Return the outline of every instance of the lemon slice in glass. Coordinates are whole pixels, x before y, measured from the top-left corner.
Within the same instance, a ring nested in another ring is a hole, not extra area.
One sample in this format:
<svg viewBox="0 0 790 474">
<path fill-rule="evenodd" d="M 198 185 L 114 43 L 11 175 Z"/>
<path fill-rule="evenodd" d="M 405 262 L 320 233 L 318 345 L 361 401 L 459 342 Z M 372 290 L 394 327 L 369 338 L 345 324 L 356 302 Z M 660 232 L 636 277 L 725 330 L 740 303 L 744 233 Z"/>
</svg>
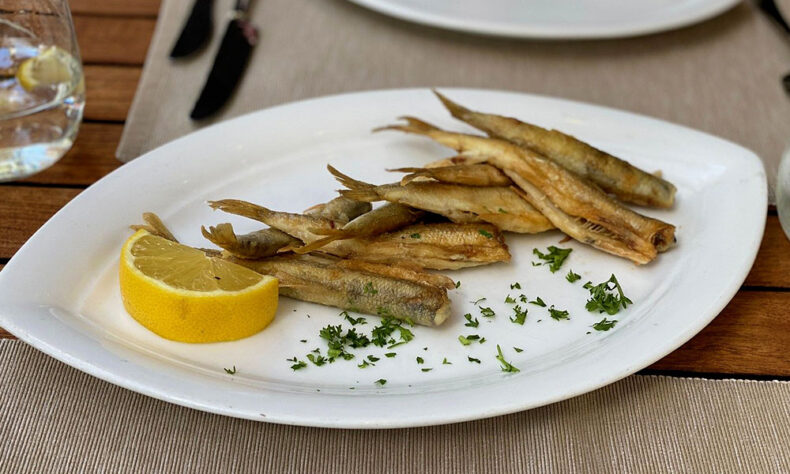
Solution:
<svg viewBox="0 0 790 474">
<path fill-rule="evenodd" d="M 165 338 L 182 342 L 202 343 L 237 340 L 254 334 L 265 328 L 274 318 L 278 302 L 278 282 L 276 278 L 262 275 L 239 265 L 206 255 L 201 251 L 140 230 L 128 239 L 122 248 L 119 274 L 121 294 L 125 308 L 131 316 L 148 329 Z"/>
<path fill-rule="evenodd" d="M 73 80 L 75 59 L 73 56 L 66 51 L 56 46 L 50 46 L 43 50 L 39 55 L 27 59 L 20 63 L 16 73 L 16 78 L 19 83 L 25 90 L 30 91 L 43 87 L 47 87 L 63 83 L 69 83 Z"/>
</svg>

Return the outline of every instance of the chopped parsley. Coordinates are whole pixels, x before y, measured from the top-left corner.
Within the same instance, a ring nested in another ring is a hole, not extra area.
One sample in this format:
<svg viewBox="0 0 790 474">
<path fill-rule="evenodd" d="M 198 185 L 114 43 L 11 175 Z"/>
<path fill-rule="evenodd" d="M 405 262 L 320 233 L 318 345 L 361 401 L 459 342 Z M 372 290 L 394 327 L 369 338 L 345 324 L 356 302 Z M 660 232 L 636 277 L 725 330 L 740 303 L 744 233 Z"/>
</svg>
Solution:
<svg viewBox="0 0 790 474">
<path fill-rule="evenodd" d="M 548 253 L 544 253 L 535 248 L 533 250 L 533 254 L 543 261 L 542 263 L 537 263 L 533 262 L 533 266 L 544 265 L 550 265 L 549 269 L 553 273 L 557 271 L 572 251 L 574 249 L 564 249 L 553 246 L 548 246 Z"/>
<path fill-rule="evenodd" d="M 523 351 L 523 349 L 518 347 L 515 347 L 514 345 L 513 349 L 518 353 L 524 352 Z"/>
<path fill-rule="evenodd" d="M 446 359 L 448 358 L 444 358 L 442 362 L 442 364 L 447 365 L 451 365 L 453 364 Z"/>
<path fill-rule="evenodd" d="M 369 366 L 375 366 L 375 364 L 371 363 L 370 364 L 367 360 L 363 360 L 361 364 L 356 365 L 360 368 L 366 368 Z"/>
<path fill-rule="evenodd" d="M 493 317 L 495 316 L 495 312 L 489 307 L 480 307 L 480 312 L 482 316 L 487 317 Z"/>
<path fill-rule="evenodd" d="M 390 352 L 383 354 L 388 358 L 392 358 L 396 356 L 397 354 L 394 352 Z"/>
<path fill-rule="evenodd" d="M 459 335 L 458 339 L 461 344 L 465 346 L 466 346 L 470 345 L 473 341 L 477 340 L 481 343 L 485 341 L 485 338 L 481 339 L 479 335 L 474 334 L 466 336 L 460 335 Z"/>
<path fill-rule="evenodd" d="M 539 297 L 534 300 L 529 302 L 531 304 L 533 304 L 541 307 L 545 307 L 547 306 L 545 302 Z"/>
<path fill-rule="evenodd" d="M 616 320 L 608 320 L 605 316 L 602 320 L 592 325 L 593 329 L 597 331 L 607 331 L 613 328 L 618 321 Z"/>
<path fill-rule="evenodd" d="M 503 214 L 507 214 L 508 212 L 502 208 L 500 208 L 502 207 L 498 208 L 498 212 Z"/>
<path fill-rule="evenodd" d="M 402 322 L 388 317 L 385 317 L 378 326 L 376 326 L 372 329 L 371 336 L 372 337 L 371 342 L 378 347 L 382 347 L 386 346 L 389 348 L 405 343 L 413 339 L 413 333 L 406 328 L 402 327 Z M 399 344 L 392 336 L 396 329 L 399 330 L 401 340 Z"/>
<path fill-rule="evenodd" d="M 574 273 L 572 269 L 571 269 L 566 276 L 566 280 L 571 283 L 578 281 L 581 277 L 579 274 Z"/>
<path fill-rule="evenodd" d="M 323 356 L 319 354 L 317 355 L 311 353 L 306 356 L 314 365 L 319 366 L 323 366 L 327 361 L 327 359 Z"/>
<path fill-rule="evenodd" d="M 473 362 L 479 364 L 482 362 L 478 359 L 474 358 L 470 356 L 467 357 L 469 362 Z"/>
<path fill-rule="evenodd" d="M 486 300 L 487 298 L 484 297 L 472 302 L 475 306 L 479 304 L 481 302 Z"/>
<path fill-rule="evenodd" d="M 591 282 L 585 283 L 584 288 L 589 290 L 591 297 L 586 304 L 586 309 L 591 312 L 597 311 L 601 313 L 605 312 L 609 315 L 617 314 L 621 309 L 625 309 L 628 304 L 634 304 L 631 300 L 625 296 L 623 290 L 613 273 L 610 279 L 597 285 L 593 286 Z"/>
<path fill-rule="evenodd" d="M 371 282 L 367 282 L 364 286 L 363 289 L 363 293 L 365 294 L 369 294 L 374 295 L 378 293 L 378 290 L 376 290 Z"/>
<path fill-rule="evenodd" d="M 234 375 L 236 372 L 236 367 L 235 365 L 231 368 L 233 369 L 223 368 L 223 369 L 226 373 L 230 375 Z"/>
<path fill-rule="evenodd" d="M 473 319 L 471 313 L 468 313 L 464 315 L 464 317 L 467 321 L 468 322 L 463 325 L 467 327 L 471 327 L 475 328 L 479 326 L 479 320 L 476 318 Z"/>
<path fill-rule="evenodd" d="M 421 357 L 417 356 L 416 359 L 417 364 L 422 364 L 424 363 L 424 359 Z"/>
<path fill-rule="evenodd" d="M 370 362 L 376 362 L 381 359 L 372 355 L 368 355 L 367 358 Z"/>
<path fill-rule="evenodd" d="M 521 289 L 521 286 L 519 282 L 515 282 L 510 285 L 510 289 Z"/>
<path fill-rule="evenodd" d="M 368 323 L 364 317 L 354 318 L 349 315 L 347 311 L 344 311 L 340 313 L 340 315 L 345 317 L 343 318 L 348 321 L 352 326 L 359 325 L 363 325 Z"/>
<path fill-rule="evenodd" d="M 548 309 L 548 310 L 552 318 L 559 321 L 560 320 L 566 320 L 570 319 L 568 310 L 559 310 L 555 309 L 553 305 Z"/>
<path fill-rule="evenodd" d="M 511 322 L 521 325 L 523 325 L 526 319 L 527 313 L 528 312 L 526 309 L 522 309 L 520 305 L 515 305 L 513 309 L 515 314 L 514 317 L 509 318 Z"/>
<path fill-rule="evenodd" d="M 303 339 L 299 341 L 302 343 L 307 343 L 307 340 L 305 339 Z"/>
<path fill-rule="evenodd" d="M 506 303 L 512 304 L 516 302 L 516 300 L 509 295 L 507 295 L 504 301 Z"/>
<path fill-rule="evenodd" d="M 418 233 L 413 233 L 409 236 L 413 239 L 420 239 L 421 237 L 422 236 Z"/>
<path fill-rule="evenodd" d="M 513 373 L 520 372 L 520 370 L 507 361 L 505 359 L 502 352 L 501 347 L 497 345 L 497 353 L 496 359 L 502 364 L 501 369 L 504 372 Z"/>
<path fill-rule="evenodd" d="M 523 303 L 527 303 L 528 301 L 526 295 L 522 294 L 520 294 L 519 297 L 519 301 L 521 301 Z"/>
<path fill-rule="evenodd" d="M 432 368 L 422 368 L 421 371 L 424 372 L 428 372 L 432 370 Z"/>
<path fill-rule="evenodd" d="M 489 239 L 493 238 L 493 234 L 492 234 L 484 229 L 478 229 L 478 232 L 485 237 Z"/>
<path fill-rule="evenodd" d="M 461 282 L 460 280 L 456 282 L 455 283 L 455 288 L 457 289 L 461 286 Z"/>
<path fill-rule="evenodd" d="M 387 382 L 387 380 L 385 379 L 379 379 L 373 383 L 382 386 L 386 384 Z"/>
<path fill-rule="evenodd" d="M 298 360 L 295 356 L 291 359 L 286 359 L 286 361 L 291 362 L 294 364 L 290 366 L 291 369 L 295 371 L 303 368 L 307 366 L 307 363 L 301 360 Z"/>
</svg>

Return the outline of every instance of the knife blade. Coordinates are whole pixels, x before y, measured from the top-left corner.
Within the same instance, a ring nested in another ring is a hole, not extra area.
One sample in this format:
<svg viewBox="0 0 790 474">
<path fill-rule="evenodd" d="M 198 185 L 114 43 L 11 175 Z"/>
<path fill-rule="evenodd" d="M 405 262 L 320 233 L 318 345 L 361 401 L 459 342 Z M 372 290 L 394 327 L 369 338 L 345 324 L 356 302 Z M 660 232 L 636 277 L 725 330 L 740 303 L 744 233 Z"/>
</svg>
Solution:
<svg viewBox="0 0 790 474">
<path fill-rule="evenodd" d="M 212 14 L 213 4 L 213 0 L 195 0 L 191 11 L 178 38 L 171 51 L 170 58 L 177 58 L 186 56 L 202 48 L 210 37 L 213 29 Z"/>
<path fill-rule="evenodd" d="M 248 21 L 248 16 L 251 0 L 237 0 L 234 12 L 233 19 L 229 22 L 210 72 L 199 97 L 190 115 L 191 119 L 198 120 L 208 117 L 214 113 L 224 105 L 230 97 L 238 84 L 246 68 L 250 54 L 258 38 L 258 30 Z"/>
</svg>

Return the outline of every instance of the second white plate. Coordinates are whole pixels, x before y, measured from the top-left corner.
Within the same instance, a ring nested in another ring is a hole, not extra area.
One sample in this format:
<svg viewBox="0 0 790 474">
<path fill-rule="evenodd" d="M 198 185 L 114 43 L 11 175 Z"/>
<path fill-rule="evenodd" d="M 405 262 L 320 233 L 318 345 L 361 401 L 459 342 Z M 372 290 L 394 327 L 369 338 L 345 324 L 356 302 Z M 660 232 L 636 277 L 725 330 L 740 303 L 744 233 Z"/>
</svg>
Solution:
<svg viewBox="0 0 790 474">
<path fill-rule="evenodd" d="M 451 292 L 453 315 L 441 328 L 414 328 L 415 340 L 393 350 L 398 356 L 386 359 L 384 350 L 372 347 L 359 352 L 356 360 L 291 371 L 287 357 L 303 359 L 314 348 L 326 349 L 317 332 L 327 324 L 348 326 L 336 309 L 282 298 L 277 318 L 269 328 L 253 337 L 230 343 L 200 345 L 181 344 L 161 339 L 137 324 L 123 309 L 118 290 L 117 270 L 119 250 L 143 211 L 157 211 L 186 244 L 205 246 L 198 227 L 230 220 L 241 233 L 261 226 L 251 221 L 210 211 L 206 199 L 242 198 L 291 212 L 331 198 L 339 186 L 324 169 L 329 162 L 353 177 L 377 183 L 394 180 L 385 168 L 420 165 L 451 153 L 425 139 L 394 133 L 371 134 L 370 129 L 410 113 L 447 128 L 469 130 L 449 117 L 428 89 L 357 93 L 311 100 L 268 109 L 215 125 L 161 147 L 124 166 L 87 189 L 53 217 L 15 255 L 0 274 L 0 325 L 40 350 L 102 379 L 167 401 L 212 412 L 257 420 L 315 426 L 383 428 L 456 422 L 514 412 L 571 397 L 610 383 L 651 364 L 689 339 L 714 318 L 739 288 L 753 261 L 761 239 L 766 213 L 766 183 L 761 161 L 750 151 L 715 137 L 653 119 L 586 104 L 516 93 L 457 89 L 444 90 L 451 98 L 477 109 L 516 116 L 544 126 L 564 130 L 651 171 L 660 169 L 678 188 L 677 206 L 669 211 L 645 211 L 677 225 L 679 245 L 643 268 L 574 242 L 559 245 L 575 249 L 558 274 L 532 264 L 532 249 L 556 245 L 562 237 L 557 231 L 535 236 L 507 235 L 513 262 L 449 273 L 462 287 Z M 584 281 L 603 282 L 614 272 L 634 304 L 617 316 L 618 326 L 605 333 L 590 328 L 603 316 L 586 312 Z M 570 312 L 569 321 L 553 321 L 544 308 L 528 304 L 529 314 L 523 327 L 509 321 L 513 311 L 503 298 L 523 294 Z M 503 374 L 495 357 L 497 344 L 521 373 Z M 472 301 L 484 297 L 497 316 L 487 319 Z M 478 334 L 488 341 L 462 347 L 458 335 Z M 368 353 L 380 358 L 373 367 L 356 367 Z M 573 285 L 563 278 L 570 268 L 583 276 Z M 477 329 L 464 326 L 466 312 L 480 321 Z M 379 319 L 371 316 L 360 330 L 368 333 Z M 228 376 L 223 369 L 236 366 L 237 374 Z M 521 290 L 509 287 L 519 281 Z"/>
<path fill-rule="evenodd" d="M 733 7 L 740 0 L 647 0 L 633 1 L 611 0 L 365 0 L 350 0 L 381 13 L 409 21 L 459 31 L 507 37 L 555 39 L 588 39 L 636 36 L 673 29 L 693 24 L 713 17 Z"/>
</svg>

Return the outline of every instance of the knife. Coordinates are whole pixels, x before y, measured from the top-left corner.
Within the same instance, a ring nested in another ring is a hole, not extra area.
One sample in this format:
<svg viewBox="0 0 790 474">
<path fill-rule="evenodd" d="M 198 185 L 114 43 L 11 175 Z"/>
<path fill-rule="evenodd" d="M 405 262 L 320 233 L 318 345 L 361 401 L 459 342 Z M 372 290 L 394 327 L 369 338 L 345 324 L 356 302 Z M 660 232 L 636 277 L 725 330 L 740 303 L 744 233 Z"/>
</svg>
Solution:
<svg viewBox="0 0 790 474">
<path fill-rule="evenodd" d="M 190 14 L 170 54 L 170 58 L 177 58 L 186 56 L 198 50 L 206 44 L 212 33 L 212 14 L 213 0 L 195 0 Z"/>
<path fill-rule="evenodd" d="M 788 24 L 774 0 L 760 0 L 758 3 L 759 8 L 773 20 L 777 26 L 781 28 L 788 37 L 790 37 L 790 24 Z M 790 73 L 787 73 L 782 77 L 781 81 L 786 93 L 790 95 Z"/>
<path fill-rule="evenodd" d="M 253 47 L 258 39 L 258 31 L 248 20 L 251 0 L 237 0 L 231 20 L 228 25 L 211 69 L 200 95 L 190 115 L 190 119 L 197 120 L 205 118 L 216 112 L 230 97 L 238 84 L 245 69 Z"/>
</svg>

